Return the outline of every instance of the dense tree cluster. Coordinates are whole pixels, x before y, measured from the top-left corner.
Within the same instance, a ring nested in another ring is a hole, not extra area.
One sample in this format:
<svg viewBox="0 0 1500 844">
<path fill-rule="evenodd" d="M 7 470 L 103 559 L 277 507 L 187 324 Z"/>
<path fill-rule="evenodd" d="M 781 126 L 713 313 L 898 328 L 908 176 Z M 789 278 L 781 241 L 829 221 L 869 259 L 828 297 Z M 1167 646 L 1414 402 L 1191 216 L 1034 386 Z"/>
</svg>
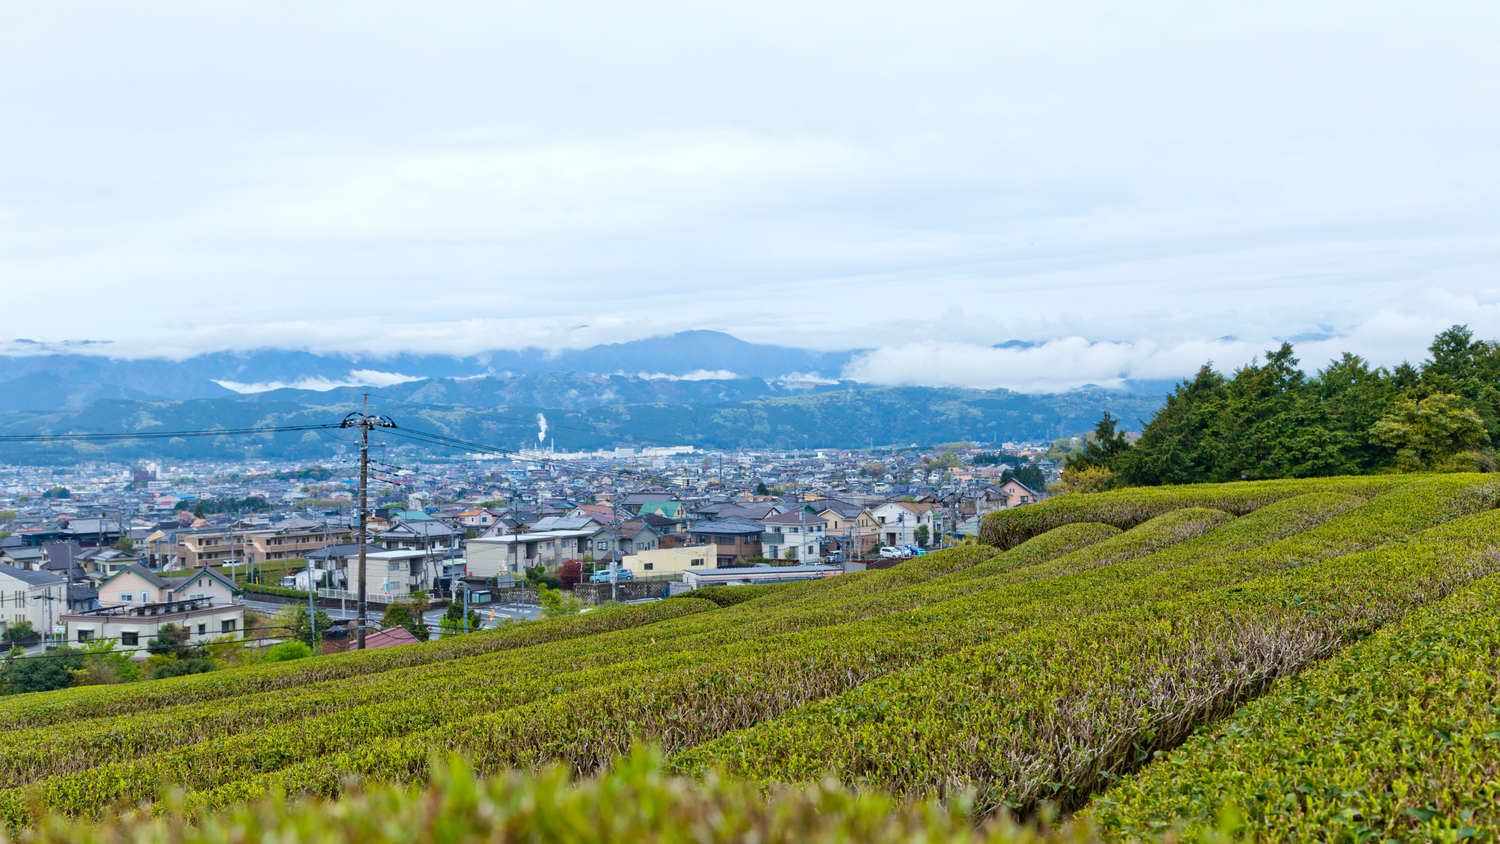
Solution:
<svg viewBox="0 0 1500 844">
<path fill-rule="evenodd" d="M 1357 474 L 1390 471 L 1494 470 L 1496 463 L 1492 447 L 1500 438 L 1500 342 L 1475 340 L 1466 326 L 1455 326 L 1437 336 L 1429 349 L 1431 358 L 1418 367 L 1404 363 L 1388 371 L 1347 352 L 1310 378 L 1299 368 L 1290 343 L 1226 377 L 1205 364 L 1193 379 L 1182 382 L 1133 444 L 1118 428 L 1118 420 L 1106 413 L 1083 449 L 1069 457 L 1063 486 L 1082 490 L 1122 484 L 1144 485 Z"/>
</svg>

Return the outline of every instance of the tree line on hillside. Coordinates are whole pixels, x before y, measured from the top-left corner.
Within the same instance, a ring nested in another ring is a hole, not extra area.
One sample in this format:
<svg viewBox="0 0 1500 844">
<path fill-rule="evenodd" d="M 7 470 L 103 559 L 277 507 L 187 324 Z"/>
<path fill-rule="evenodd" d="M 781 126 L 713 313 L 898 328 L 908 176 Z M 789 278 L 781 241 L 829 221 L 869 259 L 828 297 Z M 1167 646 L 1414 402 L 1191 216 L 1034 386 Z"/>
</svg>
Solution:
<svg viewBox="0 0 1500 844">
<path fill-rule="evenodd" d="M 1419 366 L 1373 367 L 1357 355 L 1346 353 L 1309 378 L 1288 343 L 1226 377 L 1206 363 L 1192 379 L 1183 381 L 1133 442 L 1120 427 L 1120 419 L 1106 412 L 1082 448 L 1069 455 L 1061 486 L 1070 491 L 1090 491 L 1114 487 L 1416 471 L 1493 471 L 1498 467 L 1494 448 L 1500 438 L 1500 341 L 1475 340 L 1467 326 L 1455 326 L 1437 335 L 1429 349 L 1431 357 Z"/>
</svg>

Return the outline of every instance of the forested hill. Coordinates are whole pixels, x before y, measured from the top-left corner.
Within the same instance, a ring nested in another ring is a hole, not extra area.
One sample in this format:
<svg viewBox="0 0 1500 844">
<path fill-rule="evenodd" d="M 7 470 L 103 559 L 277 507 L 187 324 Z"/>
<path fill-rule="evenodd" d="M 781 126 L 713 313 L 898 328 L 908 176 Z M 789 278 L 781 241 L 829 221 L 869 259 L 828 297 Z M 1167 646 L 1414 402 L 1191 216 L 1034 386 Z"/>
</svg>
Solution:
<svg viewBox="0 0 1500 844">
<path fill-rule="evenodd" d="M 1437 336 L 1429 348 L 1431 358 L 1416 366 L 1405 363 L 1393 369 L 1373 367 L 1356 355 L 1347 353 L 1310 377 L 1302 371 L 1289 343 L 1227 377 L 1205 365 L 1194 378 L 1181 384 L 1132 446 L 1108 418 L 1097 428 L 1087 451 L 1069 463 L 1075 488 L 1088 489 L 1124 484 L 1147 485 L 1409 471 L 1496 470 L 1495 448 L 1500 437 L 1500 341 L 1476 341 L 1466 326 L 1455 326 Z"/>
<path fill-rule="evenodd" d="M 1161 406 L 1162 396 L 1093 390 L 1030 396 L 1003 390 L 906 387 L 869 388 L 851 384 L 842 390 L 714 403 L 686 404 L 659 402 L 565 409 L 528 405 L 490 405 L 478 410 L 453 409 L 466 387 L 447 379 L 438 379 L 402 392 L 402 402 L 376 395 L 373 408 L 406 428 L 435 432 L 505 448 L 535 445 L 538 412 L 548 418 L 548 442 L 560 450 L 667 444 L 728 448 L 829 448 L 940 443 L 965 439 L 979 441 L 1036 441 L 1084 433 L 1105 410 L 1129 420 L 1148 419 Z M 0 414 L 0 434 L 148 432 L 337 422 L 355 406 L 353 392 L 328 395 L 299 391 L 294 400 L 208 399 L 176 402 L 100 400 L 77 412 L 12 412 Z M 333 433 L 316 431 L 244 437 L 134 441 L 107 444 L 51 443 L 0 443 L 0 460 L 11 462 L 72 462 L 82 459 L 162 457 L 260 457 L 298 459 L 331 455 L 348 446 Z"/>
</svg>

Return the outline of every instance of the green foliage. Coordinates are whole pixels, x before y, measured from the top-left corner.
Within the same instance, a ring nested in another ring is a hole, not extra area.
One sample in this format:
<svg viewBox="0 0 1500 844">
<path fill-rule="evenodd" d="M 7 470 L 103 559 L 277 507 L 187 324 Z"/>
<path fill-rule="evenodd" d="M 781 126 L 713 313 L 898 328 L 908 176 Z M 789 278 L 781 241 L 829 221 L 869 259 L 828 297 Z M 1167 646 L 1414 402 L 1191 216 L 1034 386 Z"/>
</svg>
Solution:
<svg viewBox="0 0 1500 844">
<path fill-rule="evenodd" d="M 1090 435 L 1085 438 L 1080 449 L 1070 451 L 1066 456 L 1066 462 L 1069 467 L 1080 469 L 1099 467 L 1108 468 L 1130 448 L 1123 431 L 1116 430 L 1120 419 L 1106 410 Z"/>
<path fill-rule="evenodd" d="M 1055 496 L 1035 504 L 1008 509 L 987 515 L 981 523 L 980 540 L 1004 549 L 1070 522 L 1097 522 L 1128 528 L 1166 512 L 1186 507 L 1208 507 L 1241 516 L 1275 501 L 1312 492 L 1335 491 L 1368 497 L 1372 497 L 1395 486 L 1398 480 L 1388 477 L 1353 477 L 1328 479 L 1282 480 L 1269 482 L 1171 486 L 1117 490 L 1094 495 Z"/>
<path fill-rule="evenodd" d="M 10 694 L 49 691 L 66 688 L 72 684 L 72 672 L 84 667 L 82 657 L 71 649 L 61 648 L 51 653 L 27 656 L 22 648 L 13 648 L 0 668 L 0 676 L 3 676 L 6 692 Z"/>
<path fill-rule="evenodd" d="M 146 646 L 147 653 L 154 656 L 164 656 L 177 657 L 185 653 L 189 647 L 186 643 L 186 631 L 180 631 L 175 624 L 170 623 L 160 626 L 157 634 L 147 641 Z"/>
<path fill-rule="evenodd" d="M 232 513 L 268 512 L 272 509 L 270 502 L 261 496 L 250 496 L 243 498 L 202 499 L 193 502 L 181 501 L 176 506 L 176 510 L 185 510 L 191 507 L 195 515 L 202 516 L 211 514 Z"/>
<path fill-rule="evenodd" d="M 516 841 L 577 843 L 711 841 L 775 844 L 827 844 L 856 841 L 871 844 L 903 844 L 912 840 L 938 844 L 1084 844 L 1098 840 L 1090 827 L 1074 824 L 1038 833 L 1003 822 L 976 828 L 961 806 L 899 799 L 825 784 L 799 789 L 779 787 L 770 791 L 726 780 L 703 782 L 671 778 L 657 750 L 641 749 L 614 761 L 601 777 L 577 780 L 561 765 L 534 772 L 507 772 L 489 779 L 477 779 L 473 766 L 458 757 L 433 762 L 429 786 L 423 789 L 376 785 L 331 804 L 271 797 L 202 820 L 176 808 L 160 816 L 117 814 L 93 824 L 55 815 L 44 819 L 29 834 L 30 844 L 225 844 L 231 841 L 274 841 L 289 844 L 399 844 L 416 841 L 445 844 Z"/>
<path fill-rule="evenodd" d="M 449 604 L 439 623 L 440 632 L 443 637 L 451 637 L 479 631 L 481 627 L 481 618 L 478 612 L 471 608 L 465 615 L 464 604 L 461 600 L 455 600 Z"/>
<path fill-rule="evenodd" d="M 430 631 L 421 612 L 416 609 L 411 602 L 396 602 L 388 605 L 380 621 L 382 628 L 402 627 L 412 634 L 418 641 L 427 641 L 430 637 Z"/>
<path fill-rule="evenodd" d="M 26 639 L 36 635 L 34 627 L 29 620 L 23 620 L 7 625 L 3 636 L 4 642 L 14 642 Z"/>
<path fill-rule="evenodd" d="M 1014 470 L 1006 469 L 1002 474 L 1001 480 L 1002 484 L 1012 479 L 1016 480 L 1036 492 L 1041 493 L 1047 491 L 1046 477 L 1040 466 L 1031 463 Z"/>
<path fill-rule="evenodd" d="M 233 669 L 161 683 L 79 688 L 12 699 L 0 755 L 0 819 L 25 826 L 35 810 L 91 817 L 153 799 L 162 782 L 180 787 L 182 809 L 210 812 L 281 792 L 337 797 L 349 782 L 422 782 L 434 753 L 459 752 L 476 761 L 477 776 L 561 764 L 570 777 L 591 777 L 639 741 L 658 742 L 674 770 L 698 774 L 718 766 L 745 780 L 713 779 L 703 787 L 757 789 L 764 781 L 821 782 L 828 772 L 873 796 L 879 788 L 936 798 L 974 790 L 980 814 L 1008 804 L 1024 810 L 1052 798 L 1069 810 L 1270 687 L 1500 567 L 1500 481 L 1484 475 L 1443 474 L 1115 491 L 1029 506 L 1038 516 L 997 526 L 1009 549 L 972 544 L 904 561 L 894 567 L 778 586 L 704 590 L 698 596 L 551 618 L 423 644 Z M 716 837 L 679 819 L 668 821 L 663 840 Z M 661 797 L 614 793 L 603 805 L 632 808 Z M 879 825 L 846 838 L 863 841 L 885 827 Z"/>
<path fill-rule="evenodd" d="M 153 670 L 151 679 L 159 679 L 207 673 L 217 670 L 218 666 L 211 660 L 201 658 L 174 659 Z M 276 661 L 268 654 L 267 661 Z M 285 643 L 289 644 L 302 644 L 300 643 Z"/>
<path fill-rule="evenodd" d="M 525 569 L 526 581 L 530 584 L 536 586 L 544 585 L 552 589 L 560 589 L 562 585 L 558 577 L 549 573 L 546 567 L 542 565 Z"/>
<path fill-rule="evenodd" d="M 1092 465 L 1107 467 L 1126 483 L 1150 485 L 1368 473 L 1396 469 L 1406 471 L 1450 468 L 1454 457 L 1486 447 L 1500 435 L 1500 344 L 1473 340 L 1468 328 L 1456 325 L 1436 337 L 1429 349 L 1432 357 L 1420 367 L 1372 368 L 1357 356 L 1346 353 L 1309 379 L 1299 368 L 1289 343 L 1225 377 L 1205 365 L 1194 378 L 1184 381 L 1145 428 L 1134 447 L 1096 448 L 1082 457 Z M 1494 467 L 1496 458 L 1486 451 L 1482 457 L 1466 459 L 1467 466 Z"/>
<path fill-rule="evenodd" d="M 1411 540 L 1288 571 L 1266 571 L 1200 591 L 1165 590 L 1156 601 L 1132 600 L 1100 608 L 1100 595 L 1069 596 L 1070 612 L 1021 632 L 864 683 L 854 690 L 684 752 L 674 760 L 681 769 L 694 772 L 718 761 L 732 774 L 758 781 L 813 782 L 826 774 L 906 793 L 942 794 L 952 782 L 976 788 L 982 812 L 1008 806 L 1024 811 L 1045 800 L 1075 807 L 1157 750 L 1168 749 L 1280 676 L 1290 675 L 1422 604 L 1500 568 L 1500 555 L 1468 566 L 1474 546 L 1500 542 L 1500 513 L 1485 512 L 1432 529 Z M 1211 567 L 1225 574 L 1234 555 Z"/>
<path fill-rule="evenodd" d="M 308 609 L 304 603 L 295 603 L 284 606 L 272 620 L 272 625 L 268 632 L 270 636 L 294 638 L 305 643 L 321 642 L 323 637 L 333 624 L 331 617 L 323 610 L 317 608 L 310 623 Z"/>
<path fill-rule="evenodd" d="M 304 590 L 298 590 L 271 584 L 240 583 L 238 588 L 247 593 L 256 594 L 272 595 L 281 597 L 307 599 L 308 593 Z"/>
<path fill-rule="evenodd" d="M 1408 399 L 1398 403 L 1393 410 L 1372 427 L 1371 432 L 1375 440 L 1396 451 L 1396 467 L 1402 471 L 1417 471 L 1441 467 L 1459 453 L 1476 449 L 1490 443 L 1481 418 L 1456 395 L 1438 393 L 1417 401 Z"/>
<path fill-rule="evenodd" d="M 922 461 L 923 466 L 927 471 L 958 468 L 963 465 L 962 461 L 953 451 L 949 450 L 944 452 L 936 458 L 924 457 Z"/>
<path fill-rule="evenodd" d="M 540 587 L 539 601 L 545 617 L 579 614 L 583 608 L 582 602 L 573 594 L 550 588 L 544 585 Z"/>
<path fill-rule="evenodd" d="M 694 599 L 709 601 L 721 607 L 730 606 L 759 598 L 786 588 L 793 584 L 787 583 L 777 584 L 757 584 L 726 586 L 725 585 L 704 587 L 676 596 L 673 600 Z"/>
<path fill-rule="evenodd" d="M 1094 800 L 1089 812 L 1114 837 L 1148 836 L 1177 825 L 1191 837 L 1212 833 L 1226 812 L 1263 840 L 1290 840 L 1311 829 L 1323 840 L 1491 840 L 1500 835 L 1494 767 L 1500 732 L 1495 683 L 1500 674 L 1500 578 L 1491 576 L 1387 627 L 1311 671 L 1280 681 L 1267 696 L 1246 705 L 1215 729 L 1202 734 Z"/>
<path fill-rule="evenodd" d="M 914 535 L 915 543 L 919 546 L 926 547 L 930 538 L 930 531 L 928 525 L 919 525 L 914 531 Z"/>
<path fill-rule="evenodd" d="M 306 642 L 295 640 L 286 640 L 267 649 L 265 655 L 265 662 L 270 663 L 275 663 L 302 659 L 313 656 L 313 652 Z"/>
</svg>

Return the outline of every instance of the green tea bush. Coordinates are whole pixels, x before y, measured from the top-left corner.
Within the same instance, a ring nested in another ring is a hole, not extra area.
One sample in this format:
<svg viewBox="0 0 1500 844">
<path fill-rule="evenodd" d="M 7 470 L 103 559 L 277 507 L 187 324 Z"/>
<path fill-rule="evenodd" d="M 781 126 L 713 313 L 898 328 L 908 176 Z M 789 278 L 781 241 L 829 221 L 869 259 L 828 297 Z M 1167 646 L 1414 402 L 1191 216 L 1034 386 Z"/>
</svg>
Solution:
<svg viewBox="0 0 1500 844">
<path fill-rule="evenodd" d="M 94 686 L 10 699 L 5 726 L 8 730 L 24 729 L 78 719 L 116 715 L 272 690 L 293 689 L 314 682 L 356 676 L 598 634 L 602 632 L 644 625 L 715 608 L 707 601 L 680 600 L 602 609 L 586 614 L 515 624 L 466 636 L 425 643 L 326 656 L 160 682 L 114 686 Z"/>
<path fill-rule="evenodd" d="M 709 601 L 720 607 L 732 606 L 783 590 L 793 584 L 787 583 L 768 584 L 722 585 L 698 588 L 677 597 L 688 597 Z"/>
<path fill-rule="evenodd" d="M 1087 825 L 1075 824 L 1038 832 L 999 821 L 975 828 L 962 803 L 902 802 L 875 793 L 850 791 L 828 784 L 799 789 L 778 787 L 767 792 L 756 786 L 717 778 L 706 781 L 675 780 L 664 770 L 658 753 L 642 750 L 616 761 L 606 775 L 575 781 L 564 768 L 553 767 L 534 773 L 508 772 L 489 779 L 476 779 L 473 769 L 460 759 L 434 764 L 430 786 L 419 789 L 376 785 L 334 802 L 274 797 L 208 815 L 194 815 L 169 802 L 160 814 L 124 813 L 94 824 L 59 816 L 44 817 L 25 837 L 27 844 L 241 844 L 248 841 L 284 844 L 481 844 L 509 841 L 543 844 L 621 844 L 625 842 L 739 842 L 743 844 L 907 844 L 1089 844 L 1099 839 Z"/>
<path fill-rule="evenodd" d="M 981 521 L 980 540 L 1000 548 L 1008 548 L 1062 525 L 1080 521 L 1105 523 L 1126 529 L 1167 512 L 1188 507 L 1200 507 L 1223 510 L 1233 515 L 1242 515 L 1283 498 L 1314 492 L 1336 492 L 1371 498 L 1409 480 L 1409 476 L 1355 476 L 1346 477 L 1132 488 L 1100 493 L 1058 495 L 1037 503 L 991 513 Z"/>
<path fill-rule="evenodd" d="M 722 763 L 730 774 L 762 781 L 800 782 L 832 773 L 845 781 L 868 783 L 908 794 L 954 794 L 977 788 L 981 809 L 1012 807 L 1025 811 L 1045 799 L 1075 806 L 1122 774 L 1265 689 L 1276 677 L 1293 673 L 1405 613 L 1500 569 L 1500 554 L 1475 552 L 1500 546 L 1500 513 L 1483 513 L 1443 525 L 1406 542 L 1183 599 L 1039 627 L 874 680 L 860 688 L 683 753 L 675 761 L 687 772 Z"/>
<path fill-rule="evenodd" d="M 922 612 L 889 614 L 834 627 L 819 627 L 800 634 L 746 640 L 693 657 L 693 663 L 677 666 L 626 665 L 632 675 L 613 683 L 584 684 L 577 690 L 514 709 L 379 743 L 218 788 L 196 798 L 202 805 L 217 806 L 280 789 L 308 789 L 321 794 L 335 794 L 343 777 L 352 772 L 383 779 L 419 779 L 431 747 L 460 748 L 477 756 L 485 766 L 534 765 L 561 758 L 581 772 L 590 772 L 641 734 L 680 748 L 854 686 L 881 674 L 1025 628 L 1040 616 L 1031 605 L 1007 606 L 988 592 L 938 604 Z M 1193 513 L 1165 521 L 1166 531 L 1137 528 L 1145 535 L 1164 536 L 1195 520 Z M 1035 605 L 1054 606 L 1060 593 L 1041 591 Z M 1073 612 L 1088 614 L 1094 602 L 1079 602 Z M 1220 524 L 1229 517 L 1216 512 L 1204 519 Z M 1199 554 L 1208 552 L 1210 535 L 1200 538 Z M 1306 508 L 1286 507 L 1304 523 Z M 1235 534 L 1229 544 L 1242 544 L 1246 537 Z M 124 771 L 111 774 L 110 779 L 128 779 Z M 763 618 L 754 628 L 762 631 L 767 625 Z"/>
<path fill-rule="evenodd" d="M 1087 810 L 1111 835 L 1149 838 L 1169 830 L 1192 839 L 1222 831 L 1228 817 L 1232 829 L 1266 840 L 1292 840 L 1315 830 L 1323 840 L 1494 840 L 1500 837 L 1500 627 L 1500 577 L 1488 577 L 1434 605 L 1414 613 L 1304 674 L 1279 681 L 1268 695 L 1247 705 L 1210 732 L 1199 735 L 1096 798 Z"/>
</svg>

